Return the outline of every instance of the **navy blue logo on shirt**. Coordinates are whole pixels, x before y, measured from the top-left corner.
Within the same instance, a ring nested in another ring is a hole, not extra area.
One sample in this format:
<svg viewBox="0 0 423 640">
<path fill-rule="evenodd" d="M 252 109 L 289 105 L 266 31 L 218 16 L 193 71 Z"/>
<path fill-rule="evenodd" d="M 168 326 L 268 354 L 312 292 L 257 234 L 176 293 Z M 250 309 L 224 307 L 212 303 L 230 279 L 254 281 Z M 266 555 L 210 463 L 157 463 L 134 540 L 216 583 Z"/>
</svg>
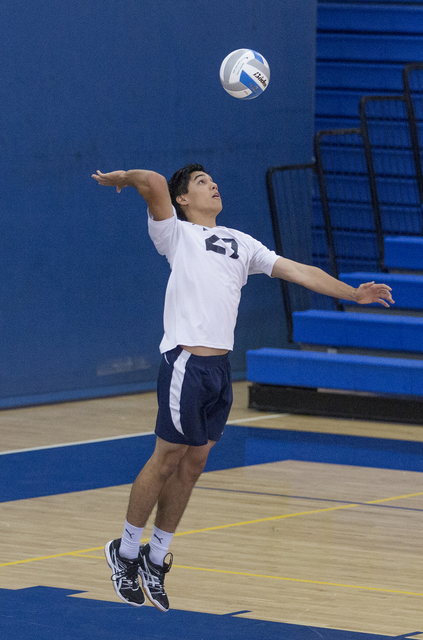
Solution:
<svg viewBox="0 0 423 640">
<path fill-rule="evenodd" d="M 217 241 L 221 240 L 226 243 L 231 245 L 231 248 L 233 253 L 228 256 L 233 259 L 239 259 L 238 248 L 238 244 L 235 239 L 231 238 L 220 238 L 215 235 L 213 235 L 205 240 L 206 248 L 207 251 L 213 251 L 219 254 L 226 255 L 226 249 L 221 246 L 216 244 Z"/>
</svg>

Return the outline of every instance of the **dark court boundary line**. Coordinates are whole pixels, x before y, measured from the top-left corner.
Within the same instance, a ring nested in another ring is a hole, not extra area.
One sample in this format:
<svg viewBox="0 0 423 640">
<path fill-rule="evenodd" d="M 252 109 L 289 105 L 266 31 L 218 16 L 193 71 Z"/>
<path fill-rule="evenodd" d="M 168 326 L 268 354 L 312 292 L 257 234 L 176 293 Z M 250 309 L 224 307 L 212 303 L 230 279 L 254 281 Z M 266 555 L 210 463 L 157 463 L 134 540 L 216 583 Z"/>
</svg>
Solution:
<svg viewBox="0 0 423 640">
<path fill-rule="evenodd" d="M 272 497 L 276 497 L 309 501 L 318 501 L 338 504 L 355 505 L 381 508 L 402 510 L 406 511 L 421 512 L 423 513 L 423 509 L 378 504 L 365 502 L 353 501 L 325 498 L 306 496 L 301 496 L 286 494 L 279 494 L 267 492 L 260 492 L 234 489 L 230 489 L 200 486 L 196 485 L 194 489 L 244 494 L 257 495 Z"/>
</svg>

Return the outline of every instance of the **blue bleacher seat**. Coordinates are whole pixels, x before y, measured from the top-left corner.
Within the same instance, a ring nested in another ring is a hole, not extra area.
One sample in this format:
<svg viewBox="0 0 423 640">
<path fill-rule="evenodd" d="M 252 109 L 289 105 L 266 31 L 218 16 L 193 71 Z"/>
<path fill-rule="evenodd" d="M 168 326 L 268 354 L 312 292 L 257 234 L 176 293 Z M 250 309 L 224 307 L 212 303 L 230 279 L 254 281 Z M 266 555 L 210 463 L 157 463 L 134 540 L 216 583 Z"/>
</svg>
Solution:
<svg viewBox="0 0 423 640">
<path fill-rule="evenodd" d="M 423 238 L 412 236 L 402 236 L 400 237 L 387 237 L 384 242 L 385 250 L 385 263 L 388 268 L 403 269 L 418 270 L 423 271 Z"/>
<path fill-rule="evenodd" d="M 265 348 L 247 351 L 247 379 L 251 382 L 263 384 L 299 387 L 338 389 L 363 392 L 423 396 L 423 361 L 414 359 L 392 358 L 358 355 L 311 352 L 287 349 L 278 349 Z"/>
<path fill-rule="evenodd" d="M 419 317 L 366 313 L 353 313 L 338 311 L 324 311 L 312 309 L 293 313 L 294 341 L 306 344 L 340 347 L 398 351 L 423 353 L 423 318 Z"/>
<path fill-rule="evenodd" d="M 317 36 L 317 45 L 318 59 L 330 60 L 339 59 L 346 61 L 370 61 L 375 62 L 382 61 L 386 62 L 403 63 L 421 59 L 422 51 L 421 35 L 408 35 L 406 38 L 402 35 L 387 33 L 375 33 L 371 34 L 357 33 L 325 33 L 319 32 Z"/>
<path fill-rule="evenodd" d="M 398 34 L 423 33 L 423 7 L 402 5 L 388 7 L 384 4 L 371 3 L 366 0 L 363 4 L 357 4 L 352 2 L 344 3 L 331 3 L 319 2 L 318 9 L 318 29 L 324 31 L 340 31 L 360 32 L 360 31 Z"/>
<path fill-rule="evenodd" d="M 392 289 L 392 296 L 395 302 L 396 308 L 406 309 L 423 310 L 423 276 L 418 275 L 385 273 L 363 272 L 355 272 L 353 273 L 341 273 L 338 278 L 353 287 L 357 287 L 362 283 L 373 281 L 388 284 Z M 355 305 L 347 300 L 347 304 Z"/>
</svg>

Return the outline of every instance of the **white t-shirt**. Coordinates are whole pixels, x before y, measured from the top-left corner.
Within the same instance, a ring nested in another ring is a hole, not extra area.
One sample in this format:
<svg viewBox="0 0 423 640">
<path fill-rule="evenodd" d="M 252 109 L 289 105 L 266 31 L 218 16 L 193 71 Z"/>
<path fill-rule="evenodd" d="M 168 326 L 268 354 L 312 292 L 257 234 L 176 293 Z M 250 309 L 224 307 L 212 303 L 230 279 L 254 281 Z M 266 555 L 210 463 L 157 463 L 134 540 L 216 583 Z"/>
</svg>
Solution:
<svg viewBox="0 0 423 640">
<path fill-rule="evenodd" d="M 155 221 L 149 211 L 148 226 L 149 234 L 158 252 L 166 256 L 171 268 L 171 272 L 166 291 L 164 311 L 164 336 L 160 345 L 161 354 L 179 345 L 208 347 L 233 350 L 234 332 L 242 287 L 246 284 L 249 274 L 264 273 L 270 276 L 278 255 L 247 234 L 220 226 L 210 228 L 177 219 L 175 209 L 173 217 L 165 220 Z"/>
</svg>

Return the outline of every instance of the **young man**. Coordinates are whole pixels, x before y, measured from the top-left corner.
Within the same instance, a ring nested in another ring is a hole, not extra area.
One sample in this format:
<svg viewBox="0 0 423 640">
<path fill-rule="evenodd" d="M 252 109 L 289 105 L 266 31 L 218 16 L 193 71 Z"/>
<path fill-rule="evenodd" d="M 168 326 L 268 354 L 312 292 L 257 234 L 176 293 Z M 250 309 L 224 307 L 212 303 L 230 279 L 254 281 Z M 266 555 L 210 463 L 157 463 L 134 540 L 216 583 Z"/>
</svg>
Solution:
<svg viewBox="0 0 423 640">
<path fill-rule="evenodd" d="M 111 570 L 114 587 L 119 597 L 133 606 L 143 606 L 145 599 L 137 574 L 150 601 L 163 612 L 170 608 L 163 580 L 171 565 L 172 557 L 168 550 L 173 535 L 184 512 L 193 488 L 205 465 L 210 450 L 222 435 L 232 403 L 231 378 L 228 353 L 233 347 L 234 331 L 242 287 L 250 274 L 262 273 L 300 284 L 316 292 L 362 304 L 377 302 L 387 307 L 393 302 L 389 286 L 367 282 L 356 289 L 333 278 L 318 268 L 301 264 L 281 257 L 247 234 L 216 225 L 216 219 L 223 206 L 217 185 L 200 164 L 190 164 L 175 173 L 169 182 L 161 175 L 147 170 L 116 171 L 104 174 L 99 171 L 92 176 L 100 185 L 116 187 L 119 193 L 126 185 L 136 188 L 148 205 L 148 230 L 158 252 L 167 257 L 171 270 L 166 292 L 164 315 L 164 336 L 160 346 L 162 357 L 157 389 L 159 406 L 156 425 L 156 443 L 154 452 L 137 477 L 132 487 L 122 538 L 109 542 L 104 549 Z M 157 512 L 150 543 L 140 546 L 141 537 L 148 518 L 157 503 Z"/>
</svg>

